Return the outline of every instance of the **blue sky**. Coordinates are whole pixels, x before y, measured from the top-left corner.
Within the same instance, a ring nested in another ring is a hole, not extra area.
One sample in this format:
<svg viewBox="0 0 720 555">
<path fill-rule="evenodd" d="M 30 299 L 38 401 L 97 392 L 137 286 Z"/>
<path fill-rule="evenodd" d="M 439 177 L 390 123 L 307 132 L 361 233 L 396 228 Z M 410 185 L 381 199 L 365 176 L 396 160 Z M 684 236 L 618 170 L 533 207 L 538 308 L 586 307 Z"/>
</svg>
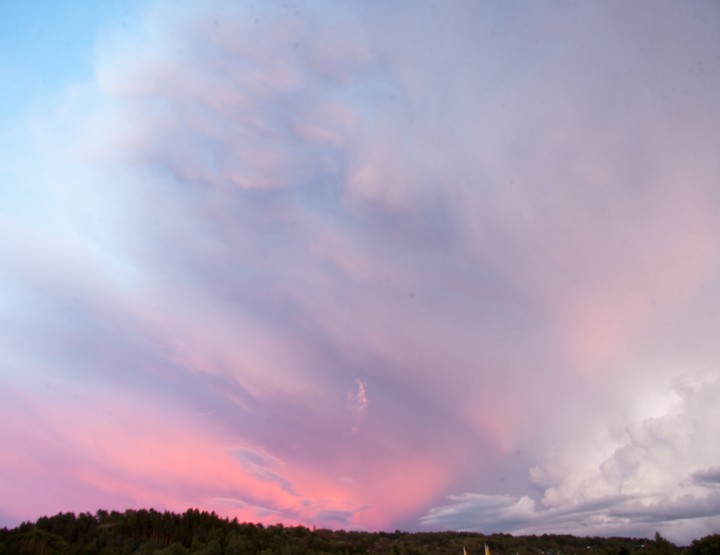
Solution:
<svg viewBox="0 0 720 555">
<path fill-rule="evenodd" d="M 657 531 L 680 543 L 720 530 L 719 464 L 720 324 L 720 107 L 720 17 L 715 2 L 545 3 L 188 2 L 132 1 L 87 5 L 81 2 L 13 3 L 0 24 L 1 133 L 0 179 L 0 436 L 0 526 L 56 512 L 139 507 L 180 510 L 192 505 L 247 520 L 348 528 L 651 536 Z"/>
<path fill-rule="evenodd" d="M 57 111 L 59 100 L 70 88 L 89 85 L 94 79 L 97 46 L 104 36 L 110 36 L 115 32 L 136 30 L 140 20 L 138 11 L 140 3 L 132 0 L 123 0 L 93 3 L 79 1 L 55 2 L 40 0 L 30 0 L 26 2 L 3 2 L 0 24 L 0 85 L 2 89 L 2 101 L 0 105 L 0 136 L 3 163 L 0 169 L 6 182 L 29 179 L 18 172 L 23 160 L 33 149 L 34 122 Z M 13 194 L 4 186 L 3 197 L 7 203 L 13 202 L 18 207 L 18 196 L 24 196 L 14 187 Z"/>
<path fill-rule="evenodd" d="M 66 87 L 92 79 L 94 74 L 95 46 L 102 33 L 121 28 L 129 28 L 137 25 L 138 2 L 133 0 L 114 0 L 98 3 L 75 1 L 54 2 L 42 0 L 29 0 L 25 2 L 4 2 L 2 9 L 3 16 L 0 25 L 0 64 L 3 92 L 3 104 L 2 113 L 3 127 L 36 103 L 50 102 Z"/>
</svg>

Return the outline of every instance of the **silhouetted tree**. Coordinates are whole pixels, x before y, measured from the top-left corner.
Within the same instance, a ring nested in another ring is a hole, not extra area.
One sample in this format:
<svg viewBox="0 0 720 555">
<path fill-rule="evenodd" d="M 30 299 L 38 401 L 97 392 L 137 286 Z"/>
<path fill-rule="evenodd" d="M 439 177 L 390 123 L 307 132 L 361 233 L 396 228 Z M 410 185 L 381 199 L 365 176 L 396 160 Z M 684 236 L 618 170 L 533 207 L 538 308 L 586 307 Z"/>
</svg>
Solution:
<svg viewBox="0 0 720 555">
<path fill-rule="evenodd" d="M 688 552 L 688 555 L 715 555 L 720 554 L 720 534 L 716 534 L 708 536 L 701 539 L 697 539 L 693 541 Z"/>
</svg>

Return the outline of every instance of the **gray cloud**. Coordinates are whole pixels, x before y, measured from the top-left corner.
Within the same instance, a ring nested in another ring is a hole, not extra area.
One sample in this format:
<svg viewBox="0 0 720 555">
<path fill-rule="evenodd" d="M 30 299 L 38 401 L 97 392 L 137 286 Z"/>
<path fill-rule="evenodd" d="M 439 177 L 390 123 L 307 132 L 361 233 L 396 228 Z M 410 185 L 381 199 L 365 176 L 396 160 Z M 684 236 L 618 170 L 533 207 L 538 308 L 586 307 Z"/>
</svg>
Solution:
<svg viewBox="0 0 720 555">
<path fill-rule="evenodd" d="M 697 483 L 705 486 L 716 487 L 720 484 L 720 467 L 710 467 L 704 469 L 698 470 L 692 473 L 692 480 Z"/>
<path fill-rule="evenodd" d="M 351 525 L 350 519 L 353 515 L 352 511 L 337 509 L 327 509 L 317 513 L 316 517 L 319 522 L 329 523 L 330 525 L 335 527 L 346 528 Z"/>
</svg>

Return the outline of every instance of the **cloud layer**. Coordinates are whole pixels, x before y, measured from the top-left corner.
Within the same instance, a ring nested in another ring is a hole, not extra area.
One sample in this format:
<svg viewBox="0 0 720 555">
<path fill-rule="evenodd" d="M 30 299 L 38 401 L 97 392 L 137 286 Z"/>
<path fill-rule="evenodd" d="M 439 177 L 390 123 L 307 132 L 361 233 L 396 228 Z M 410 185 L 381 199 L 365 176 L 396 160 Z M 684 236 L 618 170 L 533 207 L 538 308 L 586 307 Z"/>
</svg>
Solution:
<svg viewBox="0 0 720 555">
<path fill-rule="evenodd" d="M 361 528 L 426 528 L 648 535 L 657 530 L 681 542 L 719 529 L 717 413 L 720 306 L 720 165 L 714 148 L 720 138 L 718 11 L 709 3 L 558 5 L 450 3 L 382 6 L 359 3 L 191 3 L 182 8 L 161 2 L 146 8 L 139 28 L 111 33 L 98 43 L 95 80 L 66 91 L 54 114 L 38 114 L 28 123 L 29 163 L 19 163 L 17 187 L 3 189 L 2 227 L 0 294 L 3 443 L 12 447 L 1 459 L 0 499 L 23 499 L 0 507 L 8 523 L 53 511 L 150 505 L 179 509 L 195 504 L 247 519 Z"/>
<path fill-rule="evenodd" d="M 610 438 L 600 429 L 575 442 L 568 442 L 560 449 L 548 451 L 539 464 L 529 469 L 532 482 L 544 494 L 536 502 L 528 496 L 486 495 L 474 493 L 450 496 L 448 504 L 432 509 L 420 521 L 433 528 L 457 528 L 480 530 L 488 525 L 497 530 L 530 533 L 564 532 L 569 529 L 585 535 L 630 535 L 649 538 L 660 525 L 667 533 L 683 539 L 702 536 L 715 532 L 720 508 L 717 468 L 708 466 L 716 460 L 714 440 L 718 433 L 719 414 L 715 401 L 720 383 L 715 375 L 708 381 L 700 380 L 675 386 L 676 402 L 665 414 L 628 423 L 626 436 L 619 441 Z"/>
</svg>

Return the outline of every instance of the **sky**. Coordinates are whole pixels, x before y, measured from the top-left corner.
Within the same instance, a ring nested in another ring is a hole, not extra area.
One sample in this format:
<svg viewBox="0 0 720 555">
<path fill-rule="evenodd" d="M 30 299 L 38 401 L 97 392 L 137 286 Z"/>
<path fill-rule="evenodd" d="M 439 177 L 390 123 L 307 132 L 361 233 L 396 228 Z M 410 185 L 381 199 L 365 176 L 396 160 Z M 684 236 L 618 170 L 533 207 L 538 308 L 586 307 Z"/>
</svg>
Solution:
<svg viewBox="0 0 720 555">
<path fill-rule="evenodd" d="M 0 527 L 48 514 L 136 508 L 182 511 L 192 506 L 244 521 L 363 530 L 466 530 L 487 533 L 664 536 L 680 545 L 720 530 L 720 127 L 720 6 L 714 1 L 316 1 L 109 0 L 101 3 L 38 0 L 0 3 L 0 419 Z"/>
</svg>

